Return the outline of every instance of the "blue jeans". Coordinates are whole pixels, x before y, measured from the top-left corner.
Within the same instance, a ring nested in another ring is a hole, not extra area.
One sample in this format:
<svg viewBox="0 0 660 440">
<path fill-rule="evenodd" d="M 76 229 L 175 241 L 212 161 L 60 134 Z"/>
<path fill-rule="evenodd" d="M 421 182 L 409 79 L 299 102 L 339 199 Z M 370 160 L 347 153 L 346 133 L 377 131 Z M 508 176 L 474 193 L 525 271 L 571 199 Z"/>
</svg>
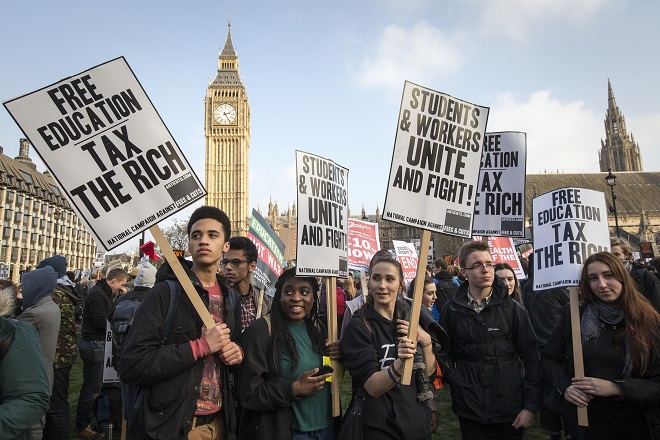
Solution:
<svg viewBox="0 0 660 440">
<path fill-rule="evenodd" d="M 76 428 L 78 432 L 84 430 L 91 422 L 94 402 L 100 393 L 103 379 L 104 359 L 104 341 L 90 341 L 81 339 L 78 344 L 80 357 L 83 362 L 83 382 L 80 390 L 76 418 Z"/>
<path fill-rule="evenodd" d="M 304 432 L 298 431 L 294 429 L 293 434 L 293 440 L 335 440 L 335 432 L 334 425 L 332 424 L 324 429 L 314 431 Z"/>
</svg>

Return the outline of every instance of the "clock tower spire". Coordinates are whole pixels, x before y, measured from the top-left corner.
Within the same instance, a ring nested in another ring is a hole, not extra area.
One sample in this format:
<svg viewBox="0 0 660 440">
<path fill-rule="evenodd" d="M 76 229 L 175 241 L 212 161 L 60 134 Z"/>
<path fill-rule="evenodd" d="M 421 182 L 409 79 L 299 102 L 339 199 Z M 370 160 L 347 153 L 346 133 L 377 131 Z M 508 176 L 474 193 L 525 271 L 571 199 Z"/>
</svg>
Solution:
<svg viewBox="0 0 660 440">
<path fill-rule="evenodd" d="M 205 183 L 207 191 L 206 204 L 217 207 L 226 212 L 231 221 L 232 229 L 231 234 L 245 236 L 247 232 L 248 212 L 248 161 L 250 138 L 250 109 L 247 93 L 239 72 L 239 62 L 231 36 L 231 22 L 228 20 L 228 30 L 225 44 L 218 57 L 218 67 L 216 77 L 208 86 L 205 101 L 205 128 L 206 150 Z"/>
</svg>

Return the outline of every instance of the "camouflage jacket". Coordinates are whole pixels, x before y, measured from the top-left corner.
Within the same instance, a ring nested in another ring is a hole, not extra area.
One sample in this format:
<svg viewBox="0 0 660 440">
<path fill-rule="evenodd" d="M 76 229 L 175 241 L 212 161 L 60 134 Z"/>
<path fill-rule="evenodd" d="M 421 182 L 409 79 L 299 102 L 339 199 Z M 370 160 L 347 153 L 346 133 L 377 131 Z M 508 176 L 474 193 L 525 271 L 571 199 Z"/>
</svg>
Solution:
<svg viewBox="0 0 660 440">
<path fill-rule="evenodd" d="M 78 341 L 75 323 L 75 314 L 74 310 L 80 301 L 72 288 L 58 284 L 53 291 L 52 296 L 53 301 L 59 306 L 61 313 L 61 323 L 58 336 L 54 365 L 54 369 L 72 366 L 75 362 L 77 357 L 78 351 L 77 345 Z"/>
</svg>

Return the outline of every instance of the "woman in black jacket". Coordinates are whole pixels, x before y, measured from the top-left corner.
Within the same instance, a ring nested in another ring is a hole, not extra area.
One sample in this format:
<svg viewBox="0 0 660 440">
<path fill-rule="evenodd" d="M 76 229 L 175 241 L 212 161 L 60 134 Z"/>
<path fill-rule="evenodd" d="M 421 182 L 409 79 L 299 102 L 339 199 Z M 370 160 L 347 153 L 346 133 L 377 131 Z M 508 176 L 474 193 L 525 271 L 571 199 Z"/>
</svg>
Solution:
<svg viewBox="0 0 660 440">
<path fill-rule="evenodd" d="M 584 300 L 581 310 L 580 327 L 584 361 L 585 377 L 574 377 L 569 309 L 565 308 L 564 313 L 548 341 L 542 355 L 542 373 L 557 394 L 550 397 L 562 411 L 567 432 L 579 439 L 660 439 L 660 321 L 660 316 L 646 299 L 638 292 L 632 279 L 619 260 L 609 252 L 591 254 L 583 266 L 579 288 Z M 589 428 L 576 427 L 576 407 L 588 407 Z"/>
<path fill-rule="evenodd" d="M 432 337 L 421 327 L 436 326 L 431 317 L 421 313 L 417 342 L 408 339 L 408 321 L 400 318 L 408 317 L 410 310 L 409 302 L 397 298 L 404 288 L 401 265 L 391 257 L 373 258 L 370 266 L 369 294 L 364 305 L 348 324 L 342 336 L 342 350 L 345 367 L 350 370 L 354 393 L 361 388 L 365 391 L 364 409 L 362 417 L 363 438 L 372 440 L 405 438 L 410 440 L 431 438 L 432 414 L 426 400 L 433 398 L 429 377 L 435 374 L 435 361 Z M 410 386 L 400 385 L 404 359 L 414 358 L 412 379 Z"/>
<path fill-rule="evenodd" d="M 258 319 L 244 331 L 239 340 L 245 354 L 245 360 L 236 371 L 236 388 L 242 411 L 239 429 L 239 438 L 278 440 L 314 438 L 321 440 L 335 439 L 329 385 L 325 380 L 330 374 L 315 375 L 323 364 L 323 355 L 327 353 L 333 359 L 340 359 L 339 342 L 326 346 L 326 329 L 318 315 L 318 299 L 319 285 L 314 277 L 295 277 L 295 268 L 284 271 L 277 281 L 270 316 Z"/>
</svg>

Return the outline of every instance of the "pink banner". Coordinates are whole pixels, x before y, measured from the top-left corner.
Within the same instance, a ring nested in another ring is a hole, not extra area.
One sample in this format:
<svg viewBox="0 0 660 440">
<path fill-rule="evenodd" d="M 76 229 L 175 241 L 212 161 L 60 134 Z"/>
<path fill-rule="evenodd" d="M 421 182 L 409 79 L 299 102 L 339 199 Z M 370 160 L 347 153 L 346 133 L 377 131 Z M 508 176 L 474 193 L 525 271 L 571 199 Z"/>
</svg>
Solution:
<svg viewBox="0 0 660 440">
<path fill-rule="evenodd" d="M 348 265 L 350 269 L 361 270 L 367 270 L 369 266 L 372 257 L 380 248 L 378 236 L 378 224 L 349 218 L 348 221 Z"/>
</svg>

